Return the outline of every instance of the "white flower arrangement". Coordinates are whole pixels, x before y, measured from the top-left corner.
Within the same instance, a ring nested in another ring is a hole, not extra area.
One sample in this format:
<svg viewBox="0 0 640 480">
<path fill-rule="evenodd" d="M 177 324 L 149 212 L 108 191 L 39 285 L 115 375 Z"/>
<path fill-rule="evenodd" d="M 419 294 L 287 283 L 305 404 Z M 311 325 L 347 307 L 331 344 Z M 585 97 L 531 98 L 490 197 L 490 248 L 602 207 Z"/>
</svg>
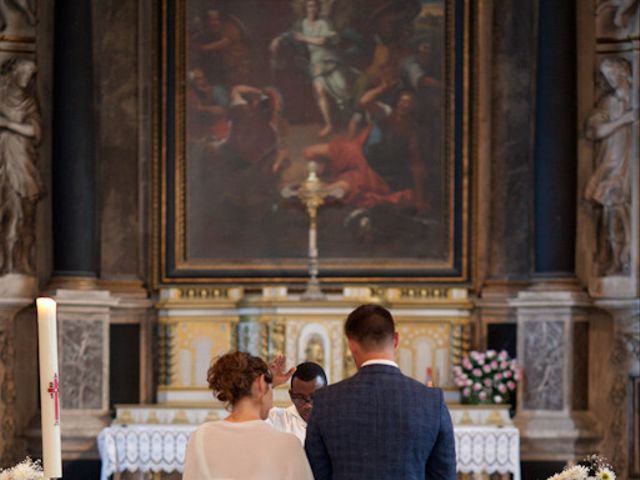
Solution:
<svg viewBox="0 0 640 480">
<path fill-rule="evenodd" d="M 0 471 L 0 480 L 44 480 L 44 474 L 39 460 L 34 461 L 30 458 L 28 458 L 12 468 Z"/>
<path fill-rule="evenodd" d="M 490 350 L 486 352 L 472 351 L 462 359 L 461 365 L 457 365 L 453 369 L 455 385 L 461 389 L 463 403 L 478 404 L 502 404 L 507 403 L 515 392 L 520 375 L 520 370 L 516 361 L 511 359 L 506 351 Z"/>
<path fill-rule="evenodd" d="M 574 466 L 565 468 L 562 472 L 549 477 L 547 480 L 615 480 L 616 476 L 611 466 L 607 464 L 605 459 L 596 455 L 592 455 L 587 457 Z"/>
</svg>

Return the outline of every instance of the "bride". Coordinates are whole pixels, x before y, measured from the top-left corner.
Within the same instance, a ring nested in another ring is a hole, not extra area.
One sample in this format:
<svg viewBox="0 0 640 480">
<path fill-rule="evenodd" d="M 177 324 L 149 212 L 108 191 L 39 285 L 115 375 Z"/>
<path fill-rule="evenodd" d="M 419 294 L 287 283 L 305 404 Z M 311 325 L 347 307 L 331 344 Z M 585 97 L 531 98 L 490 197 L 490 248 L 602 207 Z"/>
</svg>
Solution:
<svg viewBox="0 0 640 480">
<path fill-rule="evenodd" d="M 307 459 L 298 439 L 291 434 L 279 432 L 264 422 L 272 405 L 272 389 L 273 377 L 266 363 L 261 359 L 244 352 L 233 352 L 221 356 L 209 369 L 207 374 L 209 386 L 220 401 L 227 403 L 232 412 L 225 420 L 205 423 L 192 434 L 187 446 L 183 480 L 231 479 L 238 480 L 314 480 Z"/>
</svg>

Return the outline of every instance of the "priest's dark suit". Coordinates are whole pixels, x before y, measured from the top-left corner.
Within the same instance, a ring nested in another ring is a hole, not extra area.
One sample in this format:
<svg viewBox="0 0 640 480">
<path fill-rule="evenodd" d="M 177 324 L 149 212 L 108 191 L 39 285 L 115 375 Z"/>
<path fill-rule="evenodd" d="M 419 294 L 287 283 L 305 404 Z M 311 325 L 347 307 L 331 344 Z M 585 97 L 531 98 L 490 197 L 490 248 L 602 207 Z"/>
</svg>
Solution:
<svg viewBox="0 0 640 480">
<path fill-rule="evenodd" d="M 456 480 L 455 443 L 451 418 L 440 389 L 429 388 L 403 374 L 391 361 L 374 361 L 365 363 L 354 376 L 316 392 L 313 409 L 307 430 L 305 449 L 316 480 L 423 480 Z"/>
</svg>

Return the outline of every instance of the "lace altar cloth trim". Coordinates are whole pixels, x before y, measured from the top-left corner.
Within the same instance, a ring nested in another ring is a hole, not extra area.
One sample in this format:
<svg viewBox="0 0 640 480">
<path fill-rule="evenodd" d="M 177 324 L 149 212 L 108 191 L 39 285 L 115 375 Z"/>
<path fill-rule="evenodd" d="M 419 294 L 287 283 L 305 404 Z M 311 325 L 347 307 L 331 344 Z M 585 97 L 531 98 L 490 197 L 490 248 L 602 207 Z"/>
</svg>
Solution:
<svg viewBox="0 0 640 480">
<path fill-rule="evenodd" d="M 520 459 L 519 430 L 513 427 L 469 426 L 456 426 L 454 430 L 456 447 L 456 455 L 457 471 L 464 473 L 512 473 L 515 480 L 520 480 Z"/>
<path fill-rule="evenodd" d="M 102 463 L 102 480 L 106 480 L 112 473 L 125 471 L 160 472 L 183 472 L 184 460 L 187 443 L 190 435 L 197 427 L 193 425 L 136 425 L 128 426 L 118 425 L 105 428 L 100 432 L 97 441 Z M 466 426 L 455 426 L 457 472 L 466 473 L 512 473 L 515 480 L 520 479 L 519 448 L 519 431 L 513 427 Z"/>
<path fill-rule="evenodd" d="M 98 436 L 97 441 L 102 463 L 102 470 L 101 479 L 105 480 L 114 473 L 127 471 L 158 472 L 183 472 L 186 447 L 190 435 L 198 427 L 194 425 L 161 425 L 155 426 L 137 425 L 135 426 L 113 426 L 103 429 Z"/>
</svg>

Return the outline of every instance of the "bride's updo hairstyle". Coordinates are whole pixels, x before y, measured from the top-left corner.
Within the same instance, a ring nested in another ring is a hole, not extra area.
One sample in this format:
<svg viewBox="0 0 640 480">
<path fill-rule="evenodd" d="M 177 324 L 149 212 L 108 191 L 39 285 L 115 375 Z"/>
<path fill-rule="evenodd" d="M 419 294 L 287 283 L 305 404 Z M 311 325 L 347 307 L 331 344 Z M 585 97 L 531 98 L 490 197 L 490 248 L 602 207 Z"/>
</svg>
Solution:
<svg viewBox="0 0 640 480">
<path fill-rule="evenodd" d="M 266 363 L 261 358 L 253 356 L 248 353 L 239 351 L 225 354 L 218 358 L 208 370 L 207 375 L 207 379 L 209 387 L 213 392 L 217 399 L 230 405 L 234 406 L 240 399 L 250 396 L 253 383 L 259 376 L 264 375 L 267 383 L 271 383 L 272 379 L 271 373 Z"/>
</svg>

